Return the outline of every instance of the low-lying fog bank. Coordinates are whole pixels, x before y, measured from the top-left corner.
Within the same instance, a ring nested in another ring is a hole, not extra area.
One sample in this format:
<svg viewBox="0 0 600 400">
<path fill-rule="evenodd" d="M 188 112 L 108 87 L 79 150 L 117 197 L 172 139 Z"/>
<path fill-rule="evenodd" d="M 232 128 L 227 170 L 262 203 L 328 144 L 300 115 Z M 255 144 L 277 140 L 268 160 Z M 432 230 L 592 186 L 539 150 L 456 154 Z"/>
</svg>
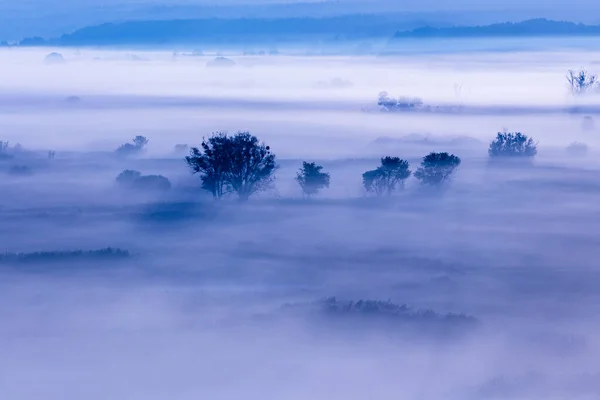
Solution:
<svg viewBox="0 0 600 400">
<path fill-rule="evenodd" d="M 600 132 L 592 115 L 565 114 L 452 115 L 364 112 L 359 108 L 319 107 L 337 100 L 360 103 L 396 86 L 419 96 L 451 88 L 459 53 L 429 71 L 425 58 L 399 61 L 355 59 L 335 60 L 279 58 L 270 65 L 225 72 L 187 61 L 96 61 L 84 50 L 65 65 L 36 65 L 41 53 L 14 51 L 14 59 L 0 67 L 17 74 L 0 88 L 0 142 L 0 170 L 0 398 L 15 399 L 240 399 L 284 398 L 289 399 L 592 399 L 599 391 L 598 301 L 600 244 Z M 242 203 L 231 194 L 218 201 L 202 188 L 183 157 L 204 138 L 216 131 L 248 130 L 268 145 L 278 164 L 273 186 Z M 537 106 L 571 104 L 563 83 L 566 54 L 544 54 L 540 68 L 532 54 L 480 55 L 459 73 L 472 76 L 473 102 L 490 108 L 499 99 Z M 384 155 L 405 159 L 413 173 L 391 197 L 365 193 L 364 173 L 378 167 Z M 489 143 L 503 130 L 522 132 L 535 140 L 537 154 L 525 163 L 492 162 L 488 154 Z M 430 152 L 447 152 L 460 157 L 460 164 L 442 188 L 429 188 L 413 174 Z M 303 161 L 316 162 L 331 177 L 328 187 L 306 199 L 295 177 Z M 239 99 L 234 105 L 177 103 L 183 96 Z M 342 75 L 356 86 L 322 89 L 308 83 Z M 419 81 L 402 71 L 404 61 L 417 65 L 426 75 Z M 218 76 L 233 88 L 224 96 L 208 83 Z M 249 89 L 238 85 L 245 73 L 260 82 Z M 496 59 L 512 60 L 511 67 L 494 67 Z M 299 107 L 293 98 L 314 103 L 312 107 Z M 155 98 L 174 99 L 175 104 L 153 103 Z M 13 90 L 22 90 L 22 96 L 11 102 Z M 286 107 L 269 106 L 286 97 Z"/>
</svg>

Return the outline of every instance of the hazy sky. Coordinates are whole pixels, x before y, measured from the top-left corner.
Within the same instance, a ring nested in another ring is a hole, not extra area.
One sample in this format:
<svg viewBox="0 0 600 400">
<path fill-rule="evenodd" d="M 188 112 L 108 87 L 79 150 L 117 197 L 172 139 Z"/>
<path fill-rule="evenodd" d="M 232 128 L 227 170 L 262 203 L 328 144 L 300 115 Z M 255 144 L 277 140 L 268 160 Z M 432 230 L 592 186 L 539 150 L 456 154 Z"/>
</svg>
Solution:
<svg viewBox="0 0 600 400">
<path fill-rule="evenodd" d="M 600 24 L 600 3 L 590 0 L 553 1 L 539 0 L 492 0 L 488 1 L 462 0 L 424 0 L 420 1 L 354 0 L 321 1 L 307 0 L 298 1 L 280 0 L 176 0 L 172 1 L 158 0 L 0 0 L 0 40 L 17 40 L 29 36 L 54 37 L 86 26 L 109 22 L 139 19 L 163 19 L 225 17 L 240 17 L 315 16 L 360 13 L 418 12 L 431 14 L 414 17 L 438 22 L 462 24 L 487 23 L 542 17 Z"/>
</svg>

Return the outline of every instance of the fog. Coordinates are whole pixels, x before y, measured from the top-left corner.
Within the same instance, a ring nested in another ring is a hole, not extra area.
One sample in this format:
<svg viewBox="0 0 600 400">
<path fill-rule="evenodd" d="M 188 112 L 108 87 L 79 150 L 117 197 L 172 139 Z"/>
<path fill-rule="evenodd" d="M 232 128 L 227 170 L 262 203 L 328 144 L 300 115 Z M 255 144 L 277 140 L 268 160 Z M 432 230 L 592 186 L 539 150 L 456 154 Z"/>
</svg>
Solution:
<svg viewBox="0 0 600 400">
<path fill-rule="evenodd" d="M 294 55 L 260 56 L 224 55 L 237 63 L 229 67 L 207 67 L 216 56 L 153 51 L 73 49 L 8 49 L 0 51 L 0 140 L 11 142 L 0 163 L 0 399 L 367 399 L 592 399 L 600 392 L 599 302 L 600 212 L 600 128 L 589 124 L 600 112 L 599 98 L 570 96 L 564 77 L 568 69 L 600 70 L 600 52 L 583 40 L 569 49 L 546 43 L 543 51 L 475 51 L 458 45 L 440 52 L 411 52 L 384 57 Z M 198 146 L 211 132 L 248 130 L 271 147 L 279 165 L 274 186 L 242 203 L 232 196 L 217 201 L 200 188 L 200 178 L 191 174 L 177 143 Z M 383 155 L 406 158 L 414 172 L 424 156 L 433 151 L 455 153 L 463 161 L 443 190 L 429 190 L 410 176 L 403 191 L 380 199 L 364 192 L 361 173 L 376 167 Z M 503 130 L 524 132 L 539 144 L 533 165 L 491 164 L 488 155 L 488 144 Z M 430 105 L 461 105 L 460 111 L 385 113 L 376 104 L 382 90 L 395 97 L 417 96 Z M 331 187 L 306 200 L 294 178 L 303 161 L 317 161 L 331 176 Z M 169 191 L 130 190 L 118 186 L 114 178 L 126 168 L 169 178 Z M 119 158 L 114 150 L 138 134 L 150 139 L 142 154 Z M 43 61 L 50 51 L 61 52 L 66 62 L 50 65 Z M 587 153 L 568 152 L 571 143 L 586 143 Z"/>
</svg>

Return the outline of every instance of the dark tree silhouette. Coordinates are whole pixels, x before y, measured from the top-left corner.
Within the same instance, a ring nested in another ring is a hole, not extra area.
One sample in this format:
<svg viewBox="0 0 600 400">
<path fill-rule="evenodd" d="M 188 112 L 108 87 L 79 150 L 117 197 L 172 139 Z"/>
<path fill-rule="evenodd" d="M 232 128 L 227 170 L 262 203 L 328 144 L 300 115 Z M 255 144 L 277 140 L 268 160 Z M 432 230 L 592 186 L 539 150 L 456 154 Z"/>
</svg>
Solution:
<svg viewBox="0 0 600 400">
<path fill-rule="evenodd" d="M 433 152 L 423 158 L 419 168 L 415 171 L 414 176 L 423 184 L 434 186 L 440 186 L 448 180 L 454 171 L 461 163 L 460 157 L 445 152 L 441 153 L 435 153 Z"/>
<path fill-rule="evenodd" d="M 201 149 L 192 147 L 190 155 L 185 159 L 193 173 L 199 173 L 202 180 L 202 188 L 211 192 L 218 199 L 228 192 L 235 192 L 241 200 L 246 200 L 255 193 L 266 190 L 272 185 L 274 178 L 274 173 L 277 168 L 275 160 L 275 155 L 271 153 L 269 146 L 260 143 L 256 137 L 247 132 L 239 132 L 232 136 L 222 133 L 215 133 L 210 138 L 202 140 Z"/>
<path fill-rule="evenodd" d="M 171 183 L 167 177 L 160 175 L 143 175 L 133 181 L 131 188 L 135 189 L 147 191 L 168 191 L 171 187 Z"/>
<path fill-rule="evenodd" d="M 308 197 L 318 193 L 321 189 L 329 187 L 330 180 L 330 176 L 328 173 L 322 172 L 323 167 L 314 162 L 308 163 L 303 161 L 303 166 L 297 174 L 296 179 L 302 189 L 304 195 Z"/>
<path fill-rule="evenodd" d="M 132 141 L 132 143 L 127 143 L 122 145 L 116 150 L 117 154 L 124 156 L 141 153 L 142 151 L 149 141 L 146 137 L 137 135 Z"/>
<path fill-rule="evenodd" d="M 202 183 L 201 187 L 206 190 L 212 193 L 215 198 L 221 198 L 226 192 L 225 171 L 229 164 L 228 155 L 228 144 L 230 140 L 226 133 L 217 132 L 207 139 L 203 139 L 200 148 L 191 147 L 190 151 L 190 155 L 185 158 L 188 165 L 194 174 L 199 173 Z"/>
<path fill-rule="evenodd" d="M 138 135 L 133 140 L 133 145 L 141 149 L 145 147 L 149 141 L 146 137 Z"/>
<path fill-rule="evenodd" d="M 525 158 L 532 159 L 537 153 L 537 144 L 529 137 L 519 132 L 512 133 L 506 132 L 498 133 L 496 138 L 490 144 L 488 152 L 489 156 L 493 158 L 511 157 L 514 158 Z"/>
<path fill-rule="evenodd" d="M 403 190 L 404 186 L 404 181 L 410 177 L 411 173 L 408 161 L 395 157 L 383 157 L 381 160 L 381 166 L 374 170 L 368 171 L 363 174 L 363 184 L 367 192 L 374 192 L 378 197 L 385 194 L 390 195 L 399 187 Z"/>
<path fill-rule="evenodd" d="M 134 181 L 142 176 L 142 175 L 139 171 L 126 169 L 128 170 L 126 170 L 122 171 L 116 178 L 116 182 L 120 185 L 131 185 Z"/>
<path fill-rule="evenodd" d="M 139 171 L 133 170 L 123 170 L 116 178 L 116 183 L 125 188 L 141 190 L 150 190 L 165 191 L 171 189 L 171 183 L 168 178 L 161 175 L 142 175 Z"/>
</svg>

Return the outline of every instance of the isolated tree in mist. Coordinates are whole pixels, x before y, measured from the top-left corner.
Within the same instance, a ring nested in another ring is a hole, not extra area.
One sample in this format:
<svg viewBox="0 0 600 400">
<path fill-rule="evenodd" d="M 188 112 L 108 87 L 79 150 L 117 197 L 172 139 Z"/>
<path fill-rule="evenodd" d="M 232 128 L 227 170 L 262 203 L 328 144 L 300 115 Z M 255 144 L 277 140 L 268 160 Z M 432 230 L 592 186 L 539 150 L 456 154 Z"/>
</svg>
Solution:
<svg viewBox="0 0 600 400">
<path fill-rule="evenodd" d="M 132 140 L 134 145 L 136 147 L 141 149 L 145 147 L 149 141 L 146 137 L 139 135 Z"/>
<path fill-rule="evenodd" d="M 330 176 L 328 173 L 322 172 L 323 167 L 314 162 L 308 163 L 303 161 L 303 166 L 297 173 L 296 180 L 299 184 L 305 196 L 309 197 L 318 193 L 321 189 L 329 187 L 330 180 Z"/>
<path fill-rule="evenodd" d="M 419 168 L 415 171 L 414 175 L 422 184 L 439 187 L 448 181 L 454 171 L 461 163 L 460 157 L 447 153 L 448 152 L 438 153 L 433 152 L 423 158 Z"/>
<path fill-rule="evenodd" d="M 383 157 L 381 160 L 381 165 L 374 170 L 368 171 L 363 174 L 363 186 L 367 192 L 373 192 L 378 196 L 385 195 L 390 195 L 399 187 L 404 189 L 404 181 L 410 177 L 411 173 L 408 161 L 395 157 Z"/>
<path fill-rule="evenodd" d="M 274 173 L 277 168 L 274 155 L 264 143 L 260 143 L 256 137 L 247 132 L 239 132 L 230 137 L 225 133 L 216 133 L 203 141 L 200 148 L 192 148 L 186 161 L 192 172 L 200 175 L 202 182 L 202 188 L 212 193 L 214 197 L 219 198 L 230 191 L 236 193 L 241 200 L 246 200 L 252 195 L 258 192 L 263 191 L 271 187 L 274 180 Z"/>
<path fill-rule="evenodd" d="M 145 147 L 149 141 L 146 137 L 138 135 L 132 141 L 132 143 L 127 143 L 122 145 L 116 150 L 117 154 L 125 156 L 126 155 L 136 154 L 142 152 Z"/>
<path fill-rule="evenodd" d="M 533 139 L 519 132 L 512 133 L 508 132 L 499 132 L 494 140 L 490 144 L 488 151 L 490 158 L 495 159 L 505 158 L 522 159 L 532 159 L 537 153 L 537 145 L 533 140 Z"/>
<path fill-rule="evenodd" d="M 600 89 L 600 83 L 596 74 L 589 73 L 586 69 L 582 69 L 578 71 L 569 70 L 566 77 L 569 88 L 572 94 L 576 96 L 585 94 Z"/>
</svg>

